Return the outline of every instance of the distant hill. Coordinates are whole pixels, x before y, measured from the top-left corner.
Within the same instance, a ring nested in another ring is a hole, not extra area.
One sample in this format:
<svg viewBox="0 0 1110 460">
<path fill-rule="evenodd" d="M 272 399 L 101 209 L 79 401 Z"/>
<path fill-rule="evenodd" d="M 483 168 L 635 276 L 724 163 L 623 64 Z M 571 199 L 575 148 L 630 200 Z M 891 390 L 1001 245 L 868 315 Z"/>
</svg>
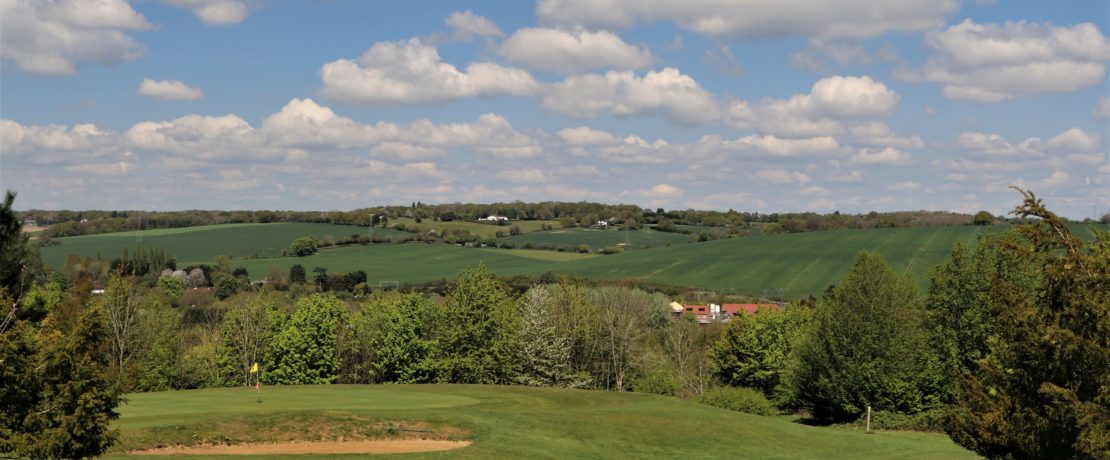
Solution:
<svg viewBox="0 0 1110 460">
<path fill-rule="evenodd" d="M 474 248 L 445 244 L 388 244 L 331 248 L 307 257 L 280 257 L 281 251 L 296 237 L 308 235 L 343 237 L 360 228 L 348 226 L 294 223 L 290 224 L 249 224 L 197 227 L 145 233 L 143 245 L 163 248 L 182 265 L 210 261 L 218 254 L 233 254 L 232 267 L 246 267 L 253 279 L 262 279 L 271 267 L 286 269 L 297 263 L 309 270 L 321 266 L 332 272 L 366 271 L 371 287 L 383 282 L 418 283 L 453 278 L 462 269 L 483 263 L 500 275 L 538 275 L 548 271 L 606 280 L 632 279 L 677 286 L 702 288 L 728 293 L 790 298 L 818 295 L 842 278 L 860 251 L 879 251 L 898 272 L 911 274 L 921 287 L 925 287 L 927 271 L 945 259 L 955 243 L 975 244 L 978 234 L 1007 230 L 1005 225 L 989 227 L 962 226 L 820 231 L 790 234 L 759 235 L 688 244 L 689 236 L 648 230 L 630 232 L 575 229 L 533 233 L 511 238 L 519 248 L 527 241 L 590 245 L 593 250 L 629 239 L 634 249 L 615 255 L 576 254 L 537 250 Z M 59 268 L 69 253 L 115 257 L 126 247 L 133 248 L 138 244 L 137 232 L 131 232 L 56 239 L 62 245 L 43 247 L 43 258 L 48 266 Z M 1093 237 L 1089 225 L 1075 224 L 1072 230 L 1085 239 Z M 375 234 L 399 235 L 395 230 L 375 229 Z"/>
</svg>

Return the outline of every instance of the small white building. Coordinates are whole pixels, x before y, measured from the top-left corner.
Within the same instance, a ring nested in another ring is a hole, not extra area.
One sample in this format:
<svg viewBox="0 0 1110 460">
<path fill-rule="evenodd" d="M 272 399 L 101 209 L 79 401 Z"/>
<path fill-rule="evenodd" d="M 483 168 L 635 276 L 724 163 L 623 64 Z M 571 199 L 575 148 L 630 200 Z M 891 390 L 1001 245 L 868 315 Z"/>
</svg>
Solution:
<svg viewBox="0 0 1110 460">
<path fill-rule="evenodd" d="M 488 222 L 495 223 L 506 222 L 510 220 L 504 216 L 491 215 L 484 218 L 477 219 L 481 222 Z"/>
</svg>

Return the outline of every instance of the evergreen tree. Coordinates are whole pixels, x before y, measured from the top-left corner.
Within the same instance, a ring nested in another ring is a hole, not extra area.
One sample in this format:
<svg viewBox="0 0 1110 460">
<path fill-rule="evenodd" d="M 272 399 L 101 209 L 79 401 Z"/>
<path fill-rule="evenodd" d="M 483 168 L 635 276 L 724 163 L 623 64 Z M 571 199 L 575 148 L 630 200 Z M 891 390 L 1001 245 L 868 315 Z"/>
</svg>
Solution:
<svg viewBox="0 0 1110 460">
<path fill-rule="evenodd" d="M 114 410 L 120 400 L 118 388 L 108 376 L 110 342 L 106 315 L 100 306 L 87 307 L 87 298 L 73 293 L 61 307 L 51 312 L 36 331 L 30 323 L 21 321 L 0 336 L 0 349 L 4 366 L 0 391 L 5 407 L 0 418 L 0 451 L 33 458 L 80 458 L 97 456 L 105 452 L 119 435 L 110 425 L 119 416 Z"/>
<path fill-rule="evenodd" d="M 899 277 L 877 253 L 860 253 L 850 271 L 838 286 L 819 303 L 814 313 L 813 325 L 796 349 L 795 360 L 786 377 L 788 402 L 811 413 L 818 421 L 843 422 L 854 420 L 870 406 L 878 410 L 913 413 L 932 407 L 937 377 L 935 359 L 928 348 L 927 336 L 922 326 L 924 312 L 913 281 L 907 277 Z"/>
<path fill-rule="evenodd" d="M 289 284 L 298 284 L 306 282 L 306 273 L 302 265 L 298 264 L 294 264 L 289 271 Z"/>
<path fill-rule="evenodd" d="M 985 358 L 978 360 L 979 372 L 962 372 L 957 396 L 945 429 L 957 443 L 989 458 L 1110 458 L 1110 233 L 1096 231 L 1096 238 L 1088 248 L 1068 231 L 1067 222 L 1046 209 L 1033 193 L 1022 191 L 1024 202 L 1014 212 L 1019 218 L 1038 217 L 1036 222 L 1017 227 L 1021 237 L 1000 248 L 1009 257 L 1014 257 L 1037 279 L 1030 283 L 1004 278 L 990 278 L 987 299 L 993 328 Z"/>
</svg>

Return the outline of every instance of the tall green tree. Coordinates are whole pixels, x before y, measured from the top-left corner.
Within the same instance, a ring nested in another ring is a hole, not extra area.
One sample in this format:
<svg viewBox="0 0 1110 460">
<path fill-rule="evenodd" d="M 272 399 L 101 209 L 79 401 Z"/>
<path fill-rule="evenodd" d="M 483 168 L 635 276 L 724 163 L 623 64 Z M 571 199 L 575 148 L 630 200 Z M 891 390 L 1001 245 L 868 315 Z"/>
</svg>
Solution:
<svg viewBox="0 0 1110 460">
<path fill-rule="evenodd" d="M 221 329 L 224 344 L 235 364 L 235 380 L 246 386 L 251 385 L 253 378 L 250 369 L 255 362 L 265 367 L 269 365 L 266 361 L 273 337 L 277 334 L 282 322 L 282 316 L 270 294 L 263 294 L 234 302 L 223 318 Z"/>
<path fill-rule="evenodd" d="M 434 335 L 434 327 L 439 317 L 438 306 L 421 294 L 401 294 L 391 292 L 379 295 L 372 299 L 362 311 L 352 319 L 354 335 L 350 349 L 348 363 L 344 363 L 344 368 L 358 374 L 347 378 L 353 382 L 386 383 L 429 383 L 435 380 L 437 373 L 437 363 L 434 356 L 437 346 Z"/>
<path fill-rule="evenodd" d="M 882 257 L 874 253 L 861 253 L 842 282 L 820 301 L 814 312 L 813 324 L 795 352 L 795 358 L 786 376 L 788 400 L 799 408 L 807 410 L 818 420 L 832 422 L 853 421 L 870 406 L 877 410 L 913 413 L 932 407 L 938 377 L 935 360 L 928 346 L 927 335 L 923 327 L 924 311 L 915 286 L 911 278 L 898 276 Z"/>
<path fill-rule="evenodd" d="M 3 202 L 0 202 L 0 287 L 5 287 L 14 298 L 18 299 L 30 285 L 31 278 L 28 277 L 28 236 L 22 233 L 22 225 L 12 208 L 16 195 L 14 191 L 8 190 L 5 194 Z"/>
<path fill-rule="evenodd" d="M 547 286 L 539 285 L 528 290 L 519 303 L 521 321 L 520 344 L 517 349 L 517 361 L 520 367 L 515 383 L 530 386 L 574 387 L 582 383 L 571 370 L 572 344 L 570 338 L 560 333 L 552 317 L 550 306 L 552 297 Z"/>
<path fill-rule="evenodd" d="M 282 384 L 323 384 L 332 383 L 338 378 L 339 358 L 337 347 L 339 327 L 347 323 L 347 310 L 343 302 L 331 295 L 314 294 L 298 301 L 295 310 L 279 332 L 272 340 L 273 367 L 264 377 L 269 383 Z"/>
<path fill-rule="evenodd" d="M 119 415 L 114 411 L 120 400 L 118 387 L 109 376 L 110 337 L 105 311 L 94 302 L 90 308 L 85 295 L 72 294 L 61 307 L 51 312 L 37 329 L 27 321 L 18 321 L 12 329 L 0 334 L 0 359 L 4 362 L 0 392 L 5 406 L 0 417 L 0 450 L 31 458 L 80 458 L 97 456 L 105 452 L 119 435 L 110 425 Z"/>
<path fill-rule="evenodd" d="M 510 383 L 515 376 L 516 323 L 518 319 L 509 296 L 486 266 L 482 264 L 477 267 L 463 271 L 458 277 L 445 302 L 444 313 L 438 339 L 439 351 L 440 381 L 455 383 Z"/>
<path fill-rule="evenodd" d="M 180 313 L 172 308 L 161 299 L 154 299 L 144 305 L 138 314 L 138 318 L 135 326 L 138 338 L 137 363 L 130 375 L 134 382 L 134 389 L 141 391 L 161 391 L 176 388 L 178 382 L 181 341 L 180 333 L 181 319 Z"/>
<path fill-rule="evenodd" d="M 982 235 L 974 247 L 956 244 L 949 258 L 930 271 L 926 303 L 926 327 L 930 334 L 931 348 L 936 351 L 946 379 L 942 395 L 946 403 L 954 402 L 958 383 L 956 377 L 962 373 L 979 376 L 981 372 L 978 362 L 987 355 L 995 327 L 990 307 L 999 293 L 993 292 L 995 287 L 1007 286 L 1020 292 L 1031 292 L 1040 281 L 1038 270 L 1026 264 L 1016 252 L 1005 249 L 1020 242 L 1020 236 L 1016 232 Z"/>
<path fill-rule="evenodd" d="M 1036 217 L 1035 222 L 1017 227 L 1020 237 L 999 248 L 1008 257 L 1015 257 L 1036 282 L 998 277 L 988 278 L 986 302 L 993 327 L 986 356 L 978 360 L 978 372 L 961 372 L 957 397 L 945 428 L 955 442 L 989 458 L 1110 458 L 1110 233 L 1096 231 L 1096 239 L 1087 247 L 1068 230 L 1067 222 L 1048 210 L 1032 192 L 1021 191 L 1024 201 L 1013 213 L 1021 218 Z"/>
</svg>

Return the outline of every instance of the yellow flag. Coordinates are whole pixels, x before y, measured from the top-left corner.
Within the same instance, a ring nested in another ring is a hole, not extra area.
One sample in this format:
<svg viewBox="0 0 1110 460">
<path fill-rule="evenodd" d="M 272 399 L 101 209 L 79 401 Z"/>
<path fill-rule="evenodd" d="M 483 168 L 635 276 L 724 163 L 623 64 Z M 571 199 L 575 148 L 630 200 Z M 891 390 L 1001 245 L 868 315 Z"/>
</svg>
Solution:
<svg viewBox="0 0 1110 460">
<path fill-rule="evenodd" d="M 253 364 L 250 370 L 250 373 L 257 373 L 258 371 L 258 363 L 253 363 Z"/>
</svg>

